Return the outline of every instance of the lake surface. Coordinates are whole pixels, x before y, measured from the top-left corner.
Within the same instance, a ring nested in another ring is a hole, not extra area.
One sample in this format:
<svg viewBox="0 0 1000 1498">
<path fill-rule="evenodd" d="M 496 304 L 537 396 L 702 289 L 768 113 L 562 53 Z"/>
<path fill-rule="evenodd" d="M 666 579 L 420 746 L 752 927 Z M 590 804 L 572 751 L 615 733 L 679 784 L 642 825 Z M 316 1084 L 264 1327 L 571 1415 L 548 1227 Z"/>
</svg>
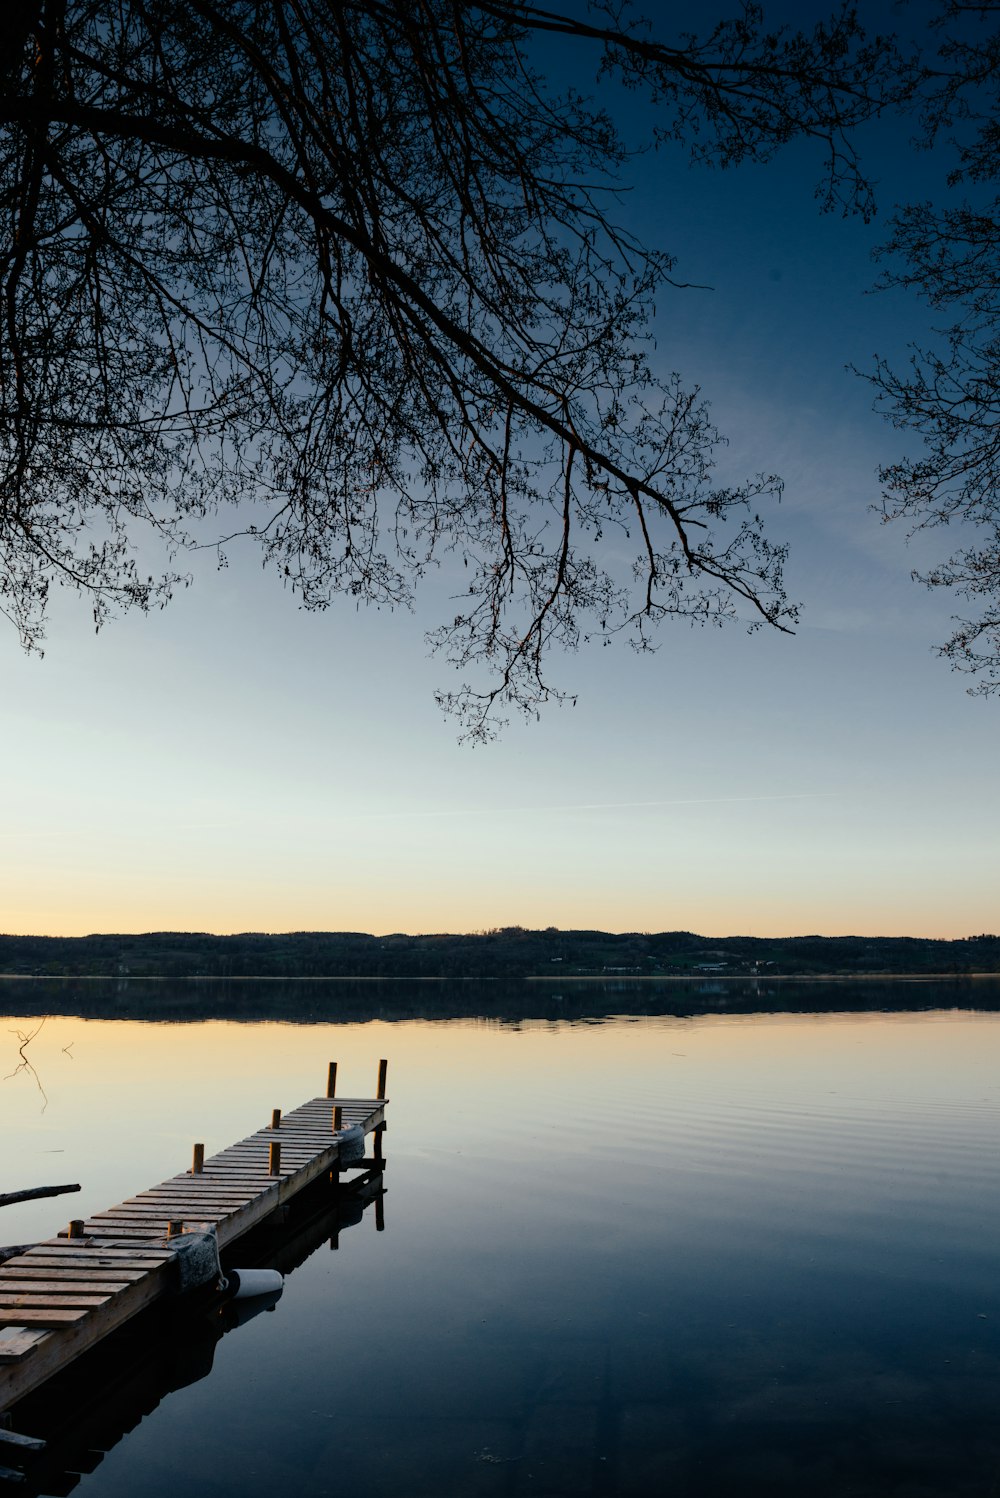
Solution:
<svg viewBox="0 0 1000 1498">
<path fill-rule="evenodd" d="M 519 989 L 506 1006 L 521 1018 L 294 1023 L 83 1018 L 133 1005 L 127 985 L 71 987 L 28 1004 L 29 984 L 0 989 L 1 1189 L 79 1179 L 82 1194 L 3 1210 L 0 1242 L 30 1241 L 187 1167 L 195 1139 L 211 1153 L 324 1089 L 327 1060 L 338 1059 L 342 1094 L 370 1095 L 381 1055 L 390 1058 L 384 1233 L 369 1215 L 296 1268 L 273 1315 L 261 1315 L 217 1343 L 211 1375 L 170 1394 L 76 1488 L 86 1498 L 266 1495 L 649 1495 L 995 1495 L 1000 1472 L 1000 984 L 892 986 L 896 1012 L 864 1011 L 864 984 L 794 990 L 826 1013 L 729 1013 L 750 1003 L 717 985 L 680 1003 L 660 989 Z M 35 1030 L 46 1004 L 53 1009 L 25 1050 L 36 1071 L 17 1070 L 19 1039 Z M 323 1012 L 326 986 L 302 985 L 304 1011 Z M 177 985 L 162 1001 L 190 1013 L 192 985 Z M 436 995 L 414 989 L 412 1006 L 430 1012 Z M 233 987 L 230 1008 L 265 1002 Z M 573 1020 L 524 1018 L 562 1006 Z M 866 990 L 873 1005 L 886 1003 L 886 986 Z"/>
</svg>

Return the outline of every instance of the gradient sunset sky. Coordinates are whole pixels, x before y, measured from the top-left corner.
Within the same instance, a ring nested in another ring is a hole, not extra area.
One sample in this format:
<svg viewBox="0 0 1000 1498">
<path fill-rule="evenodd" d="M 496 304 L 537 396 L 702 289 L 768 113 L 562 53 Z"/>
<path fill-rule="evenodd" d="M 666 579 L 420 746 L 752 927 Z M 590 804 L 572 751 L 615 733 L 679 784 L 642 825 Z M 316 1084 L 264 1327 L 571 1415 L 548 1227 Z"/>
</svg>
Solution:
<svg viewBox="0 0 1000 1498">
<path fill-rule="evenodd" d="M 942 192 L 947 162 L 910 154 L 899 126 L 872 131 L 868 152 L 880 179 L 880 218 L 872 225 L 818 214 L 811 190 L 822 164 L 814 150 L 796 145 L 771 166 L 730 173 L 694 171 L 666 152 L 637 163 L 623 216 L 679 258 L 677 276 L 712 289 L 672 291 L 658 300 L 656 360 L 701 387 L 730 446 L 718 454 L 721 480 L 776 470 L 787 484 L 781 505 L 768 512 L 770 535 L 790 541 L 789 588 L 804 610 L 796 636 L 665 628 L 658 654 L 638 658 L 623 641 L 550 662 L 554 682 L 580 694 L 578 707 L 544 710 L 540 722 L 512 722 L 498 744 L 462 748 L 431 694 L 455 683 L 446 662 L 429 656 L 423 634 L 448 613 L 449 576 L 432 577 L 415 615 L 356 610 L 353 602 L 309 616 L 247 550 L 231 549 L 228 571 L 198 559 L 195 583 L 159 615 L 118 619 L 95 636 L 85 601 L 57 598 L 44 659 L 23 655 L 12 630 L 0 633 L 2 837 L 0 929 L 23 933 L 165 930 L 457 931 L 512 924 L 733 933 L 871 933 L 953 937 L 998 929 L 999 702 L 972 698 L 931 648 L 948 636 L 959 601 L 913 583 L 909 572 L 953 550 L 955 533 L 907 537 L 872 514 L 878 465 L 904 452 L 901 438 L 871 412 L 871 390 L 844 366 L 870 367 L 876 351 L 900 359 L 928 325 L 927 313 L 903 295 L 871 297 L 871 251 L 884 236 L 892 201 Z"/>
</svg>

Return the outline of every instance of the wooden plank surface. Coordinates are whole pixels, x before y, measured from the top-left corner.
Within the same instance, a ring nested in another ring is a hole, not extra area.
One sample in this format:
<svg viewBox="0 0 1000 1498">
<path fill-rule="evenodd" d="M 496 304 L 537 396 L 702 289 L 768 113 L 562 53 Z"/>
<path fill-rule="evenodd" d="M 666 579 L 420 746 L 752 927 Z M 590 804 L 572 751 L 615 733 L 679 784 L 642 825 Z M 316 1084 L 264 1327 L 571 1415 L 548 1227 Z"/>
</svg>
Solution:
<svg viewBox="0 0 1000 1498">
<path fill-rule="evenodd" d="M 18 1361 L 34 1351 L 40 1342 L 50 1335 L 46 1330 L 29 1330 L 18 1327 L 9 1329 L 0 1329 L 0 1364 Z"/>
<path fill-rule="evenodd" d="M 100 1258 L 111 1264 L 119 1257 L 139 1257 L 148 1262 L 163 1262 L 172 1257 L 171 1251 L 164 1245 L 150 1245 L 138 1254 L 132 1247 L 116 1248 L 113 1244 L 98 1248 L 78 1240 L 69 1240 L 60 1236 L 35 1246 L 18 1258 L 6 1261 L 8 1265 L 41 1256 L 51 1256 L 55 1254 L 63 1258 L 89 1262 L 91 1258 Z"/>
<path fill-rule="evenodd" d="M 47 1275 L 56 1269 L 67 1279 L 83 1275 L 105 1275 L 111 1273 L 131 1281 L 140 1279 L 162 1261 L 129 1256 L 108 1260 L 95 1256 L 84 1264 L 77 1259 L 68 1259 L 57 1254 L 39 1256 L 29 1261 L 22 1260 L 10 1261 L 16 1265 L 18 1273 L 36 1273 Z"/>
<path fill-rule="evenodd" d="M 9 1293 L 0 1293 L 0 1309 L 4 1314 L 17 1309 L 43 1310 L 53 1308 L 76 1307 L 92 1308 L 103 1304 L 112 1296 L 108 1293 L 79 1293 L 71 1294 L 46 1292 L 33 1294 Z M 8 1321 L 13 1322 L 14 1318 L 8 1317 Z"/>
<path fill-rule="evenodd" d="M 127 1282 L 100 1281 L 96 1280 L 72 1281 L 65 1279 L 8 1279 L 0 1276 L 0 1295 L 5 1297 L 17 1294 L 28 1295 L 44 1295 L 69 1291 L 85 1295 L 106 1297 L 128 1288 Z M 10 1303 L 4 1299 L 3 1304 Z"/>
<path fill-rule="evenodd" d="M 90 1312 L 84 1308 L 67 1309 L 35 1309 L 26 1308 L 13 1311 L 0 1308 L 0 1326 L 39 1327 L 59 1328 L 69 1326 L 86 1318 Z"/>
<path fill-rule="evenodd" d="M 81 1269 L 75 1266 L 64 1266 L 60 1264 L 55 1269 L 50 1266 L 20 1268 L 10 1275 L 0 1273 L 0 1287 L 7 1286 L 15 1281 L 30 1283 L 49 1280 L 57 1271 L 59 1284 L 87 1284 L 94 1282 L 113 1280 L 118 1286 L 124 1286 L 142 1277 L 146 1270 L 142 1269 L 119 1273 L 116 1269 L 113 1274 L 109 1269 Z"/>
</svg>

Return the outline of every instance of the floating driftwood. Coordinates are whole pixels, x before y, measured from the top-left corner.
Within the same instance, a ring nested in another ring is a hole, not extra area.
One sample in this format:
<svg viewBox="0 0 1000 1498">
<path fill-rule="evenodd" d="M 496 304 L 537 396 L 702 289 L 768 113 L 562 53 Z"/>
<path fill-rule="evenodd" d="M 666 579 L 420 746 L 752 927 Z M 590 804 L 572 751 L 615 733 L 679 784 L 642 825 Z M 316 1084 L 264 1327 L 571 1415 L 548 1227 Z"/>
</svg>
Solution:
<svg viewBox="0 0 1000 1498">
<path fill-rule="evenodd" d="M 77 1192 L 82 1189 L 79 1183 L 35 1187 L 7 1193 L 0 1193 L 0 1207 L 11 1205 L 30 1200 Z"/>
</svg>

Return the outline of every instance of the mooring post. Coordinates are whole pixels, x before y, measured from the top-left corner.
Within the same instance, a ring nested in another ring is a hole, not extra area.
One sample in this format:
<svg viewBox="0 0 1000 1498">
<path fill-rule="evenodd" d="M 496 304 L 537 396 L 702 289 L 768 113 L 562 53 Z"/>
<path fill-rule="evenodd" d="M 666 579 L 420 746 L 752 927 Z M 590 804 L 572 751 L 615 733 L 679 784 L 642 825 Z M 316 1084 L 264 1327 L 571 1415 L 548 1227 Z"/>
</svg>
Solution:
<svg viewBox="0 0 1000 1498">
<path fill-rule="evenodd" d="M 281 1145 L 279 1141 L 272 1141 L 269 1145 L 268 1174 L 272 1176 L 280 1175 Z"/>
<path fill-rule="evenodd" d="M 281 1120 L 281 1110 L 276 1108 L 272 1110 L 271 1123 L 271 1128 L 276 1129 L 280 1128 Z"/>
<path fill-rule="evenodd" d="M 167 1238 L 169 1239 L 183 1234 L 184 1228 L 183 1220 L 176 1219 L 168 1221 Z"/>
<path fill-rule="evenodd" d="M 332 1060 L 328 1065 L 327 1099 L 333 1099 L 336 1094 L 336 1086 L 338 1063 Z"/>
<path fill-rule="evenodd" d="M 195 1143 L 193 1146 L 193 1154 L 191 1172 L 194 1176 L 203 1173 L 204 1161 L 204 1143 Z"/>
<path fill-rule="evenodd" d="M 376 1096 L 380 1101 L 386 1097 L 387 1059 L 381 1059 L 379 1063 L 378 1079 L 378 1083 Z"/>
<path fill-rule="evenodd" d="M 336 1105 L 333 1110 L 332 1125 L 334 1132 L 339 1132 L 342 1127 L 342 1109 L 340 1105 Z"/>
<path fill-rule="evenodd" d="M 375 1202 L 375 1223 L 377 1232 L 383 1232 L 385 1228 L 384 1207 L 383 1203 L 384 1199 L 384 1192 L 379 1192 Z"/>
<path fill-rule="evenodd" d="M 84 1220 L 75 1219 L 70 1221 L 67 1231 L 67 1238 L 79 1238 L 84 1236 Z"/>
<path fill-rule="evenodd" d="M 373 1152 L 374 1160 L 380 1165 L 384 1163 L 383 1150 L 383 1142 L 384 1126 L 378 1126 L 374 1132 L 374 1147 Z"/>
</svg>

